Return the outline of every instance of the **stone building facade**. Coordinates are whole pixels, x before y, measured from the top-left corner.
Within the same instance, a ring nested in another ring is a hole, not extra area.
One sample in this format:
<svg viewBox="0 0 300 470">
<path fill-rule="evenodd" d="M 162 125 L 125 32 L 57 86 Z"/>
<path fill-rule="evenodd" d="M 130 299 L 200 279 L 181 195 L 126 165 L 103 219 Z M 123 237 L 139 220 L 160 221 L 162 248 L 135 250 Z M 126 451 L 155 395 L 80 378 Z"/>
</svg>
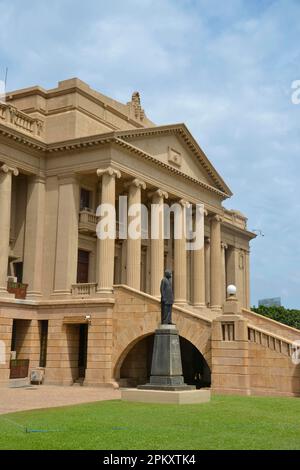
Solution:
<svg viewBox="0 0 300 470">
<path fill-rule="evenodd" d="M 29 361 L 28 373 L 37 368 L 43 371 L 45 383 L 70 384 L 79 381 L 87 385 L 137 384 L 145 381 L 149 372 L 153 333 L 160 319 L 159 286 L 165 267 L 173 270 L 175 300 L 174 315 L 181 337 L 184 372 L 188 380 L 202 386 L 211 384 L 216 390 L 243 393 L 264 393 L 297 394 L 299 390 L 299 372 L 291 366 L 292 343 L 297 335 L 296 330 L 283 328 L 280 324 L 267 322 L 262 330 L 258 325 L 261 319 L 249 310 L 249 243 L 256 236 L 247 229 L 247 218 L 239 212 L 224 208 L 223 202 L 233 194 L 183 123 L 157 126 L 149 120 L 141 106 L 139 94 L 135 91 L 130 102 L 122 104 L 95 91 L 77 78 L 59 82 L 58 87 L 50 90 L 34 87 L 9 93 L 0 107 L 0 338 L 5 347 L 6 359 L 0 366 L 0 383 L 7 384 L 13 375 L 14 361 Z M 162 231 L 157 239 L 145 238 L 125 239 L 120 235 L 124 227 L 118 222 L 116 239 L 99 239 L 96 235 L 97 218 L 96 211 L 99 204 L 108 203 L 118 208 L 119 196 L 128 197 L 128 207 L 140 202 L 146 206 L 179 203 L 184 218 L 186 204 L 203 204 L 205 209 L 203 248 L 187 252 L 184 247 L 185 240 L 164 239 Z M 226 288 L 228 284 L 236 284 L 239 310 L 231 320 L 222 320 L 226 303 Z M 263 371 L 268 361 L 273 363 L 272 354 L 279 354 L 283 372 L 294 381 L 283 379 L 278 385 Z"/>
</svg>

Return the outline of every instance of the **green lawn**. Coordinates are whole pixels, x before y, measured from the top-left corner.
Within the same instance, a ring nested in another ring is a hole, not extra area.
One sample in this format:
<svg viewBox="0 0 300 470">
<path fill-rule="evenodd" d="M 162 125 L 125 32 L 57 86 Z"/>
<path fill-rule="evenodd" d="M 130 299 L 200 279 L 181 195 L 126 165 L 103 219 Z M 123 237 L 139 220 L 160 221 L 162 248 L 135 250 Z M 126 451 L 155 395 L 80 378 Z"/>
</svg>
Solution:
<svg viewBox="0 0 300 470">
<path fill-rule="evenodd" d="M 115 401 L 103 402 L 51 409 L 22 412 L 0 416 L 0 449 L 103 449 L 107 450 L 144 449 L 162 450 L 177 449 L 300 449 L 300 398 L 280 398 L 221 396 L 213 396 L 211 403 L 196 405 L 153 405 Z"/>
</svg>

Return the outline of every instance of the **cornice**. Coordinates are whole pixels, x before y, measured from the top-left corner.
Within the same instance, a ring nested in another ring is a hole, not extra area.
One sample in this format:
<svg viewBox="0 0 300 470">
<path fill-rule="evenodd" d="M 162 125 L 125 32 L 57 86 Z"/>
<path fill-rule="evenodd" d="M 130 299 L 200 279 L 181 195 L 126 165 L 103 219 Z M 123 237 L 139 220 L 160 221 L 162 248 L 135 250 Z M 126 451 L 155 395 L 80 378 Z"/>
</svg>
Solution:
<svg viewBox="0 0 300 470">
<path fill-rule="evenodd" d="M 46 152 L 47 148 L 47 145 L 39 140 L 37 140 L 18 131 L 2 124 L 0 124 L 0 135 L 18 143 L 42 152 Z"/>
<path fill-rule="evenodd" d="M 7 127 L 0 124 L 0 135 L 1 135 L 21 144 L 49 155 L 55 153 L 73 151 L 83 149 L 96 147 L 100 145 L 114 144 L 126 149 L 130 152 L 139 156 L 170 172 L 188 180 L 197 185 L 202 187 L 207 190 L 216 194 L 223 199 L 229 198 L 232 193 L 228 193 L 214 187 L 198 179 L 188 175 L 173 167 L 161 161 L 144 151 L 127 142 L 122 138 L 116 137 L 122 132 L 109 132 L 105 134 L 77 139 L 74 139 L 57 143 L 48 144 L 40 142 L 15 130 L 12 130 Z M 165 133 L 163 129 L 149 128 L 144 130 L 144 134 L 151 133 Z M 172 133 L 176 126 L 171 127 L 166 130 Z"/>
<path fill-rule="evenodd" d="M 254 233 L 246 229 L 244 229 L 233 224 L 225 220 L 223 220 L 222 227 L 225 228 L 230 229 L 228 230 L 233 231 L 238 234 L 243 236 L 248 239 L 251 240 L 257 237 L 258 236 Z"/>
</svg>

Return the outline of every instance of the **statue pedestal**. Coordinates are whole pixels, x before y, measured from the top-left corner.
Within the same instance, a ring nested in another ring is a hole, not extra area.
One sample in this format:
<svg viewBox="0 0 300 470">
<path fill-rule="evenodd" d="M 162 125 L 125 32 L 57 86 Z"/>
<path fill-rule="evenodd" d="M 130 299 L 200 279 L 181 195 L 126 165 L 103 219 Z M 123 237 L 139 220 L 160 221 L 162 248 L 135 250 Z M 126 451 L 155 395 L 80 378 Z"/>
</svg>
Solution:
<svg viewBox="0 0 300 470">
<path fill-rule="evenodd" d="M 175 325 L 161 325 L 155 332 L 150 381 L 148 384 L 138 386 L 138 389 L 143 390 L 163 390 L 167 391 L 194 390 L 195 386 L 185 385 L 182 373 L 182 366 L 179 335 Z"/>
<path fill-rule="evenodd" d="M 210 401 L 211 397 L 211 389 L 190 390 L 172 391 L 147 389 L 143 390 L 134 388 L 125 388 L 121 390 L 121 397 L 122 401 L 146 403 L 176 404 L 178 405 L 191 404 L 195 404 L 206 403 Z"/>
<path fill-rule="evenodd" d="M 182 366 L 179 335 L 175 325 L 161 325 L 155 332 L 150 381 L 148 384 L 142 385 L 134 389 L 121 389 L 121 399 L 127 401 L 149 403 L 189 404 L 205 403 L 210 401 L 211 393 L 210 389 L 206 389 L 196 390 L 194 386 L 185 385 L 182 373 Z"/>
</svg>

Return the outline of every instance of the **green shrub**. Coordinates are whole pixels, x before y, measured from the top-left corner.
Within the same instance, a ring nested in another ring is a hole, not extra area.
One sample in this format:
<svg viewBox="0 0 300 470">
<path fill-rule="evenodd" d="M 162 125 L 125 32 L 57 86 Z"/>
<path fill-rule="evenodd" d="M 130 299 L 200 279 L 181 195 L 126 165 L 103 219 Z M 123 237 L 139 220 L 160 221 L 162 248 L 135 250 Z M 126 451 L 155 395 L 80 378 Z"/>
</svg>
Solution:
<svg viewBox="0 0 300 470">
<path fill-rule="evenodd" d="M 284 307 L 274 306 L 270 307 L 262 306 L 257 307 L 252 307 L 252 311 L 264 316 L 272 319 L 300 330 L 300 310 L 290 309 L 285 309 Z"/>
</svg>

